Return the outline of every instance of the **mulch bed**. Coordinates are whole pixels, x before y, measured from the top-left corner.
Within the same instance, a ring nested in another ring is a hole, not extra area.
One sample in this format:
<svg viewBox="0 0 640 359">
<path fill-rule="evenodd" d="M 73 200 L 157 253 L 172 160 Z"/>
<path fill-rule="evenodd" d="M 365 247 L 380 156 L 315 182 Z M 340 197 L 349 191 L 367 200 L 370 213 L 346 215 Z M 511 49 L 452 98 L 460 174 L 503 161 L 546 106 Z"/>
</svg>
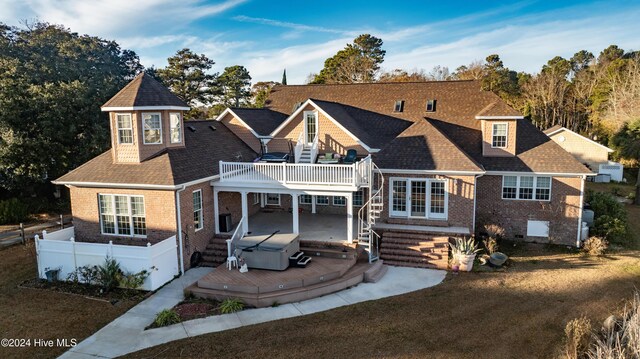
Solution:
<svg viewBox="0 0 640 359">
<path fill-rule="evenodd" d="M 198 298 L 187 298 L 174 306 L 171 310 L 175 311 L 180 318 L 180 322 L 221 314 L 219 307 L 221 302 L 215 300 Z M 157 325 L 153 322 L 144 330 L 162 327 Z"/>
<path fill-rule="evenodd" d="M 101 300 L 115 305 L 117 303 L 121 301 L 141 301 L 153 293 L 134 289 L 116 288 L 106 293 L 100 286 L 61 281 L 56 281 L 50 282 L 42 279 L 34 278 L 22 282 L 18 287 L 25 288 L 47 290 L 86 297 L 87 298 Z"/>
</svg>

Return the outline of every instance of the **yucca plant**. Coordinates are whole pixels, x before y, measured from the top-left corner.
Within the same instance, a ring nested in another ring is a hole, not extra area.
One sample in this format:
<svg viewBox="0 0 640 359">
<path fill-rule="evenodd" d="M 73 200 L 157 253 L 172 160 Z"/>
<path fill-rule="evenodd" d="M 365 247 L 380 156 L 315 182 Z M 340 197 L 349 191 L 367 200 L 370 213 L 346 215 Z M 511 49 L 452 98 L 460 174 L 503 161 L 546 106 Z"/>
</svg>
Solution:
<svg viewBox="0 0 640 359">
<path fill-rule="evenodd" d="M 243 310 L 245 305 L 244 304 L 241 300 L 233 298 L 228 298 L 230 299 L 226 299 L 220 304 L 219 308 L 221 313 L 223 314 L 227 314 L 237 312 Z"/>
<path fill-rule="evenodd" d="M 481 251 L 473 238 L 463 239 L 465 238 L 456 238 L 454 244 L 449 243 L 453 256 L 460 255 L 470 255 L 475 254 Z"/>
</svg>

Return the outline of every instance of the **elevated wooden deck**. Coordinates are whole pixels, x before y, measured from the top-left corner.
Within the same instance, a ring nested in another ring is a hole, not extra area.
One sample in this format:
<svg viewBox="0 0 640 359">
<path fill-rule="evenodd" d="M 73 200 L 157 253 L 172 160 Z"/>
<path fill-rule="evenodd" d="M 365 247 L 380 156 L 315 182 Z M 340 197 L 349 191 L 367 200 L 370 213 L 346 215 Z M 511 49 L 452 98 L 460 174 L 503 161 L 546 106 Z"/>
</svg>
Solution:
<svg viewBox="0 0 640 359">
<path fill-rule="evenodd" d="M 236 269 L 229 271 L 223 264 L 186 289 L 198 297 L 220 300 L 231 298 L 240 299 L 250 306 L 259 307 L 271 306 L 275 303 L 281 304 L 309 299 L 339 291 L 366 281 L 375 282 L 383 276 L 387 269 L 381 261 L 369 264 L 365 256 L 359 255 L 356 249 L 348 247 L 339 250 L 335 248 L 307 248 L 304 253 L 314 258 L 306 268 L 289 268 L 283 271 L 276 271 L 251 269 L 246 273 L 241 273 Z"/>
</svg>

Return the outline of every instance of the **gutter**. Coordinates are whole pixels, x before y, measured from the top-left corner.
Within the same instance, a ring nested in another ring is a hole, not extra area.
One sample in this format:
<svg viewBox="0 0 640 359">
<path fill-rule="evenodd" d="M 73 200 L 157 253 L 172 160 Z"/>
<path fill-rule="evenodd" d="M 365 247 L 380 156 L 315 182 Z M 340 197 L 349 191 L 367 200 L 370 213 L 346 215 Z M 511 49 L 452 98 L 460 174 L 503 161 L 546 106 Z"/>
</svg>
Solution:
<svg viewBox="0 0 640 359">
<path fill-rule="evenodd" d="M 481 174 L 479 175 L 474 176 L 474 195 L 473 208 L 472 233 L 476 234 L 475 233 L 477 205 L 477 179 L 484 176 L 484 174 Z"/>
<path fill-rule="evenodd" d="M 581 181 L 580 200 L 580 204 L 578 222 L 578 226 L 576 243 L 576 247 L 581 247 L 581 241 L 582 223 L 584 204 L 584 190 L 586 178 L 586 176 L 581 176 Z"/>
<path fill-rule="evenodd" d="M 177 234 L 179 245 L 179 255 L 180 269 L 181 275 L 184 275 L 184 266 L 183 245 L 183 241 L 181 225 L 181 212 L 180 199 L 179 194 L 186 189 L 186 185 L 182 185 L 182 188 L 176 191 L 176 204 L 177 212 L 176 210 L 177 222 Z"/>
<path fill-rule="evenodd" d="M 55 180 L 50 182 L 53 184 L 60 185 L 81 187 L 102 188 L 112 188 L 135 189 L 165 190 L 178 190 L 192 185 L 214 180 L 218 179 L 220 175 L 215 175 L 176 185 L 159 185 L 147 184 L 125 183 L 112 183 L 90 182 L 62 181 Z"/>
</svg>

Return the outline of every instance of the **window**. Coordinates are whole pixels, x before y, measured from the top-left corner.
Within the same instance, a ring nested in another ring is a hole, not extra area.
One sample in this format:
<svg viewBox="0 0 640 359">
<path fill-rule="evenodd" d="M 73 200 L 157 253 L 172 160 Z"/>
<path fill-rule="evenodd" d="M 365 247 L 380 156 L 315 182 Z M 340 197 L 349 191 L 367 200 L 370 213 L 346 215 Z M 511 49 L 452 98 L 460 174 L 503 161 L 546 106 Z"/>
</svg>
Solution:
<svg viewBox="0 0 640 359">
<path fill-rule="evenodd" d="M 403 112 L 404 102 L 403 100 L 397 100 L 396 102 L 395 100 L 394 111 L 395 112 Z"/>
<path fill-rule="evenodd" d="M 312 204 L 312 197 L 313 196 L 304 194 L 299 196 L 299 203 L 302 204 Z"/>
<path fill-rule="evenodd" d="M 131 116 L 130 114 L 117 114 L 116 118 L 118 137 L 118 144 L 133 144 L 133 134 Z"/>
<path fill-rule="evenodd" d="M 267 197 L 266 202 L 267 205 L 276 206 L 280 206 L 280 194 L 274 193 L 268 193 L 266 197 Z"/>
<path fill-rule="evenodd" d="M 507 140 L 508 124 L 504 123 L 496 123 L 492 125 L 492 148 L 505 148 L 507 145 Z"/>
<path fill-rule="evenodd" d="M 159 113 L 143 113 L 142 118 L 143 116 L 144 140 L 144 144 L 162 144 L 162 134 L 161 117 Z"/>
<path fill-rule="evenodd" d="M 502 198 L 505 199 L 533 200 L 546 201 L 550 201 L 551 187 L 551 177 L 525 176 L 503 176 L 502 193 Z"/>
<path fill-rule="evenodd" d="M 319 205 L 328 205 L 329 203 L 329 197 L 327 196 L 317 196 L 316 199 L 316 204 Z"/>
<path fill-rule="evenodd" d="M 355 192 L 354 191 L 353 200 L 353 205 L 356 206 L 363 206 L 364 202 L 364 191 L 365 190 L 361 189 Z"/>
<path fill-rule="evenodd" d="M 260 193 L 253 193 L 253 204 L 256 205 L 260 203 Z"/>
<path fill-rule="evenodd" d="M 435 100 L 431 99 L 428 99 L 426 103 L 426 111 L 429 112 L 435 112 Z"/>
<path fill-rule="evenodd" d="M 193 209 L 194 227 L 196 231 L 203 228 L 203 217 L 202 210 L 203 206 L 202 199 L 202 190 L 197 190 L 193 192 Z"/>
<path fill-rule="evenodd" d="M 170 142 L 173 143 L 181 143 L 182 141 L 182 137 L 181 122 L 180 113 L 171 113 L 170 116 Z"/>
<path fill-rule="evenodd" d="M 101 230 L 103 234 L 119 235 L 137 237 L 146 237 L 146 223 L 144 202 L 144 198 L 140 196 L 113 195 L 107 194 L 99 194 L 99 203 Z"/>
<path fill-rule="evenodd" d="M 334 196 L 333 199 L 333 205 L 336 206 L 346 206 L 346 198 L 341 196 Z"/>
<path fill-rule="evenodd" d="M 423 218 L 434 219 L 447 219 L 447 201 L 446 180 L 428 179 L 392 179 L 390 185 L 391 195 L 390 197 L 391 215 L 397 217 Z"/>
</svg>

